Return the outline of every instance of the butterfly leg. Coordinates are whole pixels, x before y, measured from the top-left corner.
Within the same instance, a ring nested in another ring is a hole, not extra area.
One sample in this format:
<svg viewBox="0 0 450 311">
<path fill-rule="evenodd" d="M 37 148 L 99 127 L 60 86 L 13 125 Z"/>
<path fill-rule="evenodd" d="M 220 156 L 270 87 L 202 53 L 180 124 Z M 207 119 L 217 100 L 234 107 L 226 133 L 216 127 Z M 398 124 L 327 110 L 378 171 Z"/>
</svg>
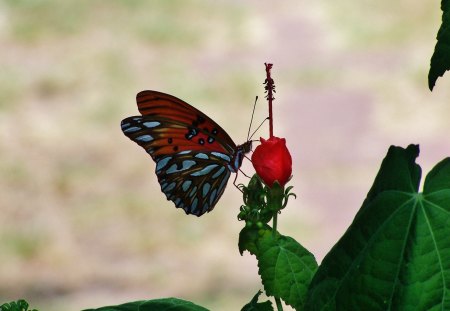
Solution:
<svg viewBox="0 0 450 311">
<path fill-rule="evenodd" d="M 238 184 L 236 184 L 237 179 L 238 175 L 238 173 L 237 171 L 235 178 L 233 182 L 233 184 L 242 194 L 243 192 L 244 191 L 240 188 Z"/>
<path fill-rule="evenodd" d="M 243 170 L 239 169 L 239 170 L 245 177 L 250 178 L 252 178 L 246 174 Z M 236 177 L 237 179 L 237 175 L 236 173 Z"/>
</svg>

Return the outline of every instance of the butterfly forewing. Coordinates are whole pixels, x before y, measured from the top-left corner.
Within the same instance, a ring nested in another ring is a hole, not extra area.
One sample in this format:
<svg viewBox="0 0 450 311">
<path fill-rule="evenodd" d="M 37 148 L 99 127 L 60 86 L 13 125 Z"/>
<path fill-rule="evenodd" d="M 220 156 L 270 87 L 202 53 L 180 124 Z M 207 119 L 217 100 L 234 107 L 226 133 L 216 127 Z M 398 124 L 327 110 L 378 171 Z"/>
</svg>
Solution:
<svg viewBox="0 0 450 311">
<path fill-rule="evenodd" d="M 213 139 L 205 136 L 202 132 L 197 134 L 197 139 L 187 139 L 186 136 L 189 130 L 186 130 L 186 127 L 170 121 L 150 116 L 137 116 L 124 119 L 121 124 L 124 134 L 141 146 L 151 155 L 154 160 L 159 157 L 183 151 L 198 150 L 208 150 L 226 152 L 226 150 L 219 145 L 215 144 L 214 145 L 207 143 Z M 203 145 L 199 144 L 203 141 Z"/>
<path fill-rule="evenodd" d="M 187 214 L 201 215 L 212 210 L 223 193 L 231 173 L 237 171 L 240 162 L 236 163 L 236 158 L 242 158 L 238 149 L 228 134 L 216 123 L 200 111 L 174 96 L 154 91 L 142 91 L 137 96 L 137 104 L 142 116 L 135 116 L 124 119 L 121 124 L 122 130 L 126 136 L 144 148 L 151 156 L 156 163 L 156 172 L 161 188 L 168 200 L 173 201 L 178 208 L 182 208 Z"/>
<path fill-rule="evenodd" d="M 172 138 L 170 145 L 176 146 L 181 150 L 189 150 L 183 147 L 184 145 L 193 146 L 200 150 L 216 150 L 231 154 L 236 150 L 236 145 L 227 133 L 215 122 L 203 113 L 180 99 L 164 93 L 153 91 L 141 91 L 136 97 L 139 110 L 145 120 L 152 121 L 159 121 L 163 126 L 155 129 L 157 133 L 168 140 Z"/>
</svg>

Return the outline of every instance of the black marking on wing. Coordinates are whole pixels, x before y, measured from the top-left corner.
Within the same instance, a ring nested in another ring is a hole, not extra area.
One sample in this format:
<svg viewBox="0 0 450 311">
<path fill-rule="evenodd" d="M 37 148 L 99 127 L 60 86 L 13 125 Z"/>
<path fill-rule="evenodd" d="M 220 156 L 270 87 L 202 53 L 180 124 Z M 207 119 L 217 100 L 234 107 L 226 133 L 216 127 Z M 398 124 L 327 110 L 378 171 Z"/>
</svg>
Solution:
<svg viewBox="0 0 450 311">
<path fill-rule="evenodd" d="M 195 152 L 182 152 L 171 156 L 165 156 L 156 160 L 156 171 L 162 192 L 166 195 L 167 199 L 173 201 L 177 208 L 181 208 L 188 214 L 199 216 L 212 210 L 222 195 L 224 191 L 231 173 L 229 169 L 229 162 L 219 157 L 210 154 Z"/>
</svg>

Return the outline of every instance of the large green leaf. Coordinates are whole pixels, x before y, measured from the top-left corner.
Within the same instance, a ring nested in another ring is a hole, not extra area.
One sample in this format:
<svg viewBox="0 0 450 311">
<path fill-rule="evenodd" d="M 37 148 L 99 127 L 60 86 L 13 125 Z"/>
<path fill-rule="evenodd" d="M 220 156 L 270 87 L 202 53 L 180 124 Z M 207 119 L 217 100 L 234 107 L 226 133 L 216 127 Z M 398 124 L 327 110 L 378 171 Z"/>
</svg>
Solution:
<svg viewBox="0 0 450 311">
<path fill-rule="evenodd" d="M 442 23 L 437 35 L 437 41 L 434 52 L 431 59 L 430 68 L 428 76 L 428 82 L 430 90 L 432 90 L 435 84 L 437 79 L 445 73 L 445 71 L 450 70 L 450 0 L 442 0 L 441 4 L 441 8 L 443 12 Z"/>
<path fill-rule="evenodd" d="M 307 289 L 317 268 L 317 264 L 313 255 L 307 250 L 293 239 L 287 236 L 278 235 L 274 237 L 272 233 L 266 231 L 262 237 L 257 242 L 258 250 L 256 255 L 258 260 L 259 273 L 261 277 L 266 294 L 283 299 L 286 303 L 294 307 L 296 310 L 300 310 L 305 302 Z"/>
<path fill-rule="evenodd" d="M 162 298 L 164 299 L 159 299 L 142 301 L 138 301 L 126 303 L 121 305 L 113 306 L 102 307 L 97 309 L 88 309 L 83 311 L 157 311 L 208 311 L 208 309 L 196 305 L 191 302 L 175 298 Z"/>
<path fill-rule="evenodd" d="M 423 193 L 417 193 L 420 177 L 420 167 L 414 162 L 419 153 L 418 146 L 411 145 L 406 149 L 395 147 L 390 148 L 371 189 L 355 219 L 344 235 L 324 259 L 311 283 L 305 310 L 450 310 L 450 158 L 445 159 L 433 168 L 426 178 Z"/>
</svg>

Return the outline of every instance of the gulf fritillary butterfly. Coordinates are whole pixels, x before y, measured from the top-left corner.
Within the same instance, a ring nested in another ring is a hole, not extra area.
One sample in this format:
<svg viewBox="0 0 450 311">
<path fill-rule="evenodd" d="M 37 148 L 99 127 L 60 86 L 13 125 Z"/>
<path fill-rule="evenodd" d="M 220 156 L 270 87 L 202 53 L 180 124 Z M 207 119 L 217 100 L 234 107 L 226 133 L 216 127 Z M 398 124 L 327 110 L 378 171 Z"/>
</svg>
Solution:
<svg viewBox="0 0 450 311">
<path fill-rule="evenodd" d="M 251 140 L 237 146 L 226 132 L 215 122 L 203 113 L 182 100 L 171 95 L 155 91 L 146 90 L 138 93 L 136 98 L 139 111 L 143 116 L 128 117 L 121 122 L 121 127 L 124 134 L 145 149 L 156 163 L 156 173 L 162 192 L 166 195 L 167 199 L 173 201 L 177 208 L 181 208 L 188 214 L 199 216 L 213 209 L 223 193 L 231 173 L 237 173 L 242 163 L 244 155 L 251 150 Z"/>
</svg>

